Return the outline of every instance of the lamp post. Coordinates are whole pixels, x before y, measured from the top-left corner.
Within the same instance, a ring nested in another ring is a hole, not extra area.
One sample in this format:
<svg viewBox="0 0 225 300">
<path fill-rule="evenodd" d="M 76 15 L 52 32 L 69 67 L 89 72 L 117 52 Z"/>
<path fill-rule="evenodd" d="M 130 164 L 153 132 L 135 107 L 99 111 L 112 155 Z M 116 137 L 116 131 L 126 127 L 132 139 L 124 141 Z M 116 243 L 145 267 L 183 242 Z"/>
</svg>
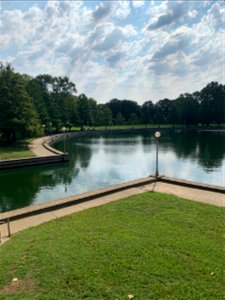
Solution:
<svg viewBox="0 0 225 300">
<path fill-rule="evenodd" d="M 42 126 L 43 130 L 43 135 L 45 135 L 45 126 L 47 125 L 43 124 Z"/>
<path fill-rule="evenodd" d="M 158 167 L 158 139 L 160 138 L 161 134 L 159 131 L 156 131 L 154 135 L 156 139 L 156 168 L 155 175 L 157 178 L 159 174 Z"/>
<path fill-rule="evenodd" d="M 50 135 L 52 135 L 52 122 L 49 123 L 50 127 Z"/>
<path fill-rule="evenodd" d="M 64 156 L 66 152 L 66 141 L 65 137 L 66 127 L 65 126 L 61 129 L 63 130 L 64 138 Z"/>
</svg>

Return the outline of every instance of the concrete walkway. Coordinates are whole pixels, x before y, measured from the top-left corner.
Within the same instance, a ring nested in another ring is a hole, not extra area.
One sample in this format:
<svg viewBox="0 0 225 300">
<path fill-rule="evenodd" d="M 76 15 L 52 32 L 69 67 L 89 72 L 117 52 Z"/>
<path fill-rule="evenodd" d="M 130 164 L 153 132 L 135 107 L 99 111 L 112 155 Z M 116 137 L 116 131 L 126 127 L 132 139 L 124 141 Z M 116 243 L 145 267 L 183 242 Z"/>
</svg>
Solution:
<svg viewBox="0 0 225 300">
<path fill-rule="evenodd" d="M 50 151 L 43 146 L 43 143 L 46 142 L 49 137 L 49 136 L 47 137 L 43 137 L 33 140 L 29 145 L 29 150 L 31 150 L 35 155 L 36 156 L 40 157 L 49 156 L 53 156 L 58 155 Z"/>
<path fill-rule="evenodd" d="M 39 225 L 39 224 L 58 218 L 77 212 L 93 207 L 99 206 L 107 203 L 115 201 L 137 194 L 149 191 L 161 192 L 178 196 L 187 199 L 195 201 L 209 204 L 221 207 L 225 207 L 225 194 L 219 193 L 220 192 L 205 191 L 201 189 L 195 188 L 186 187 L 178 185 L 161 182 L 154 182 L 149 184 L 145 184 L 137 187 L 129 187 L 125 190 L 109 194 L 105 196 L 101 196 L 93 200 L 89 200 L 82 203 L 76 204 L 66 207 L 61 208 L 48 212 L 44 212 L 39 214 L 26 217 L 10 222 L 11 234 L 18 232 L 30 227 Z M 2 241 L 7 240 L 8 231 L 6 226 L 8 225 L 4 224 L 0 226 Z"/>
</svg>

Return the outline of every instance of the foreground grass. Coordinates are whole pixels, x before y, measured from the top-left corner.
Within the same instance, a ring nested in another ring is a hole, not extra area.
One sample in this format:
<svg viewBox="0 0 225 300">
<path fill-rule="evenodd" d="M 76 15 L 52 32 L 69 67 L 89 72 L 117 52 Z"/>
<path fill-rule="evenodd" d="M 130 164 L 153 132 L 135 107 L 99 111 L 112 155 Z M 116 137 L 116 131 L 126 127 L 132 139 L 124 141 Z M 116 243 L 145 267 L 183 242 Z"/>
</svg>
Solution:
<svg viewBox="0 0 225 300">
<path fill-rule="evenodd" d="M 28 149 L 28 142 L 32 140 L 31 139 L 29 140 L 23 141 L 13 146 L 4 147 L 0 146 L 0 160 L 15 159 L 25 158 L 29 157 L 33 157 L 35 156 L 33 152 L 29 150 Z"/>
<path fill-rule="evenodd" d="M 22 232 L 16 235 L 8 242 L 0 247 L 0 299 L 105 299 L 128 299 L 128 294 L 134 295 L 134 299 L 146 300 L 153 299 L 225 299 L 223 270 L 224 256 L 223 247 L 224 209 L 183 200 L 172 196 L 156 193 L 145 193 L 116 202 L 71 215 Z M 18 282 L 10 283 L 13 277 L 18 277 Z"/>
</svg>

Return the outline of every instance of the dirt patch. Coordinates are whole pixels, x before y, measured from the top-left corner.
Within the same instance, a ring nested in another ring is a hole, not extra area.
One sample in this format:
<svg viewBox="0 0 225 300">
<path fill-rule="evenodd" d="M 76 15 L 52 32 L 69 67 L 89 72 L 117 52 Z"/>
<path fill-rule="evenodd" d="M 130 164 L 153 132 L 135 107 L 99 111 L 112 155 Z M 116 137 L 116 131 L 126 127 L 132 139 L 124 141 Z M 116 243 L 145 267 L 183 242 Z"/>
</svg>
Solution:
<svg viewBox="0 0 225 300">
<path fill-rule="evenodd" d="M 7 284 L 2 288 L 0 289 L 0 293 L 11 294 L 15 294 L 25 292 L 29 294 L 30 294 L 34 293 L 37 288 L 34 282 L 34 281 L 30 275 L 26 275 L 23 279 L 18 278 L 14 278 Z"/>
</svg>

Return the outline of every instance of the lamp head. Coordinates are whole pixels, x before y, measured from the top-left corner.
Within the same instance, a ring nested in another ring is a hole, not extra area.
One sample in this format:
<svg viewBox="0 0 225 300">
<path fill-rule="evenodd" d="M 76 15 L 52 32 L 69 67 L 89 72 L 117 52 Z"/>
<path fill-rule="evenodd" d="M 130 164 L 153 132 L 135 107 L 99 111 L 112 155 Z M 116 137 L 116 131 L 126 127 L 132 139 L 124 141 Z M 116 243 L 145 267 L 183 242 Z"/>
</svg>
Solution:
<svg viewBox="0 0 225 300">
<path fill-rule="evenodd" d="M 161 132 L 157 131 L 156 131 L 154 135 L 157 139 L 158 138 L 161 136 Z"/>
</svg>

